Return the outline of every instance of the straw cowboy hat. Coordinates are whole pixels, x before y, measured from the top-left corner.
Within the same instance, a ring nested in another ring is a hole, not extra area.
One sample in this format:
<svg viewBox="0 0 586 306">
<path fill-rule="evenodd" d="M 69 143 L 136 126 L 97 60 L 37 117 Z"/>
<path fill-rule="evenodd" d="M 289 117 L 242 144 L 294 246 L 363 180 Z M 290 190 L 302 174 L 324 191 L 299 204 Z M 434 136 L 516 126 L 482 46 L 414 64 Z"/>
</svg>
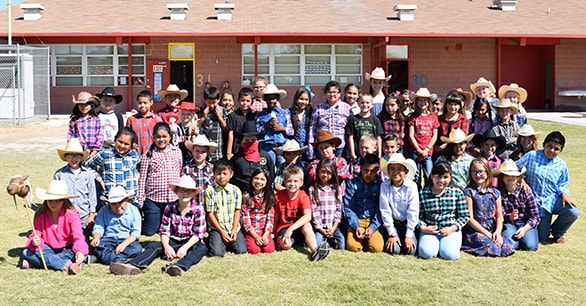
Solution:
<svg viewBox="0 0 586 306">
<path fill-rule="evenodd" d="M 500 87 L 498 91 L 498 95 L 500 99 L 504 98 L 506 93 L 511 91 L 517 93 L 519 96 L 519 103 L 522 103 L 526 101 L 528 93 L 527 92 L 524 88 L 520 87 L 517 83 L 512 83 L 509 85 L 504 85 Z"/>
<path fill-rule="evenodd" d="M 134 192 L 126 192 L 125 188 L 119 185 L 114 187 L 109 192 L 107 197 L 102 195 L 100 198 L 103 201 L 105 201 L 112 204 L 120 202 L 123 200 L 128 198 L 134 196 Z"/>
<path fill-rule="evenodd" d="M 385 72 L 383 68 L 379 67 L 376 67 L 372 72 L 370 75 L 368 72 L 364 74 L 367 81 L 370 81 L 371 79 L 375 79 L 387 81 L 392 77 L 392 75 L 386 76 L 385 77 Z"/>
<path fill-rule="evenodd" d="M 539 137 L 541 133 L 542 132 L 536 132 L 533 127 L 529 124 L 525 124 L 517 131 L 516 135 L 519 136 L 523 136 L 527 137 L 528 136 L 532 136 Z"/>
<path fill-rule="evenodd" d="M 472 98 L 472 93 L 468 91 L 465 91 L 461 88 L 452 88 L 448 93 L 449 96 L 449 94 L 454 92 L 460 95 L 462 99 L 463 103 L 463 109 L 465 110 L 469 108 Z"/>
<path fill-rule="evenodd" d="M 428 98 L 430 99 L 432 98 L 432 94 L 430 92 L 427 88 L 419 88 L 419 89 L 415 94 L 415 99 L 420 97 L 424 98 Z"/>
<path fill-rule="evenodd" d="M 178 107 L 178 109 L 187 111 L 198 112 L 200 111 L 200 108 L 196 107 L 194 103 L 192 102 L 182 101 Z"/>
<path fill-rule="evenodd" d="M 57 151 L 59 156 L 63 161 L 67 161 L 66 157 L 64 156 L 67 154 L 81 154 L 82 156 L 82 162 L 86 160 L 89 154 L 86 150 L 85 152 L 82 147 L 78 138 L 71 138 L 67 144 L 64 150 L 58 149 Z"/>
<path fill-rule="evenodd" d="M 472 142 L 476 147 L 480 147 L 483 142 L 490 139 L 494 140 L 497 144 L 499 148 L 500 148 L 506 145 L 506 141 L 504 137 L 502 136 L 496 135 L 496 133 L 491 129 L 485 131 L 482 135 L 478 134 L 476 135 L 472 138 Z"/>
<path fill-rule="evenodd" d="M 460 129 L 452 129 L 449 134 L 449 137 L 441 136 L 440 138 L 442 142 L 447 143 L 451 143 L 458 144 L 464 142 L 468 142 L 473 139 L 474 135 L 474 134 L 467 135 Z"/>
<path fill-rule="evenodd" d="M 62 180 L 52 180 L 46 190 L 41 188 L 37 188 L 36 191 L 37 198 L 38 198 L 42 201 L 49 200 L 68 199 L 73 198 L 77 198 L 79 195 L 74 195 L 68 194 L 68 188 L 66 182 Z"/>
<path fill-rule="evenodd" d="M 388 169 L 389 164 L 399 164 L 404 166 L 407 170 L 406 177 L 413 180 L 417 168 L 415 162 L 411 159 L 407 159 L 400 153 L 393 153 L 387 160 L 384 156 L 380 160 L 380 167 L 385 175 L 389 176 Z"/>
<path fill-rule="evenodd" d="M 115 90 L 111 87 L 105 87 L 102 92 L 95 95 L 100 99 L 105 96 L 110 97 L 114 97 L 116 101 L 116 104 L 119 104 L 123 99 L 122 95 L 118 94 L 116 94 Z"/>
<path fill-rule="evenodd" d="M 282 90 L 278 89 L 276 85 L 272 84 L 268 84 L 265 88 L 264 91 L 260 92 L 259 95 L 260 97 L 264 97 L 266 95 L 271 95 L 278 94 L 281 100 L 287 96 L 287 92 L 284 90 Z"/>
<path fill-rule="evenodd" d="M 257 136 L 258 138 L 259 133 L 256 126 L 256 122 L 253 120 L 247 120 L 244 124 L 241 134 L 243 136 Z"/>
<path fill-rule="evenodd" d="M 176 183 L 171 183 L 167 185 L 171 188 L 171 190 L 175 192 L 176 188 L 178 187 L 195 191 L 199 191 L 201 189 L 197 187 L 194 179 L 187 175 L 182 175 Z"/>
<path fill-rule="evenodd" d="M 498 103 L 498 104 L 494 105 L 495 108 L 508 109 L 512 109 L 510 110 L 514 113 L 517 113 L 518 109 L 518 106 L 510 101 L 510 99 L 508 99 L 504 98 L 506 99 L 501 99 Z"/>
<path fill-rule="evenodd" d="M 161 100 L 164 100 L 167 95 L 172 94 L 176 94 L 180 96 L 180 101 L 185 99 L 188 95 L 188 91 L 183 89 L 180 90 L 178 86 L 174 84 L 170 84 L 165 90 L 159 90 L 157 94 Z"/>
<path fill-rule="evenodd" d="M 502 173 L 502 174 L 512 176 L 519 176 L 523 175 L 526 171 L 526 169 L 524 166 L 519 172 L 519 170 L 515 162 L 516 161 L 510 160 L 512 159 L 507 159 L 501 164 L 500 168 L 496 169 L 493 170 L 493 175 L 498 175 Z"/>
<path fill-rule="evenodd" d="M 319 144 L 327 142 L 327 143 L 331 143 L 334 147 L 338 147 L 341 143 L 341 139 L 337 137 L 334 137 L 332 133 L 330 131 L 326 130 L 320 130 L 317 134 L 315 142 L 311 143 L 312 146 L 316 148 L 320 145 Z"/>
<path fill-rule="evenodd" d="M 483 77 L 481 77 L 476 81 L 478 82 L 470 84 L 470 87 L 473 92 L 476 93 L 478 87 L 488 87 L 491 93 L 493 94 L 497 91 L 491 81 L 488 80 Z"/>
<path fill-rule="evenodd" d="M 91 103 L 96 107 L 100 105 L 100 101 L 99 98 L 86 91 L 81 91 L 80 93 L 79 91 L 77 98 L 76 97 L 72 95 L 72 100 L 74 104 L 82 104 Z"/>
<path fill-rule="evenodd" d="M 292 139 L 288 139 L 285 143 L 281 148 L 276 148 L 276 152 L 281 155 L 285 152 L 298 152 L 303 153 L 307 148 L 307 146 L 300 147 L 299 143 Z"/>
<path fill-rule="evenodd" d="M 194 146 L 198 146 L 207 147 L 209 148 L 209 152 L 210 154 L 216 151 L 218 146 L 218 144 L 214 142 L 210 142 L 207 137 L 203 134 L 200 134 L 196 136 L 196 137 L 193 141 L 189 140 L 185 140 L 185 147 L 191 151 L 192 150 Z"/>
</svg>

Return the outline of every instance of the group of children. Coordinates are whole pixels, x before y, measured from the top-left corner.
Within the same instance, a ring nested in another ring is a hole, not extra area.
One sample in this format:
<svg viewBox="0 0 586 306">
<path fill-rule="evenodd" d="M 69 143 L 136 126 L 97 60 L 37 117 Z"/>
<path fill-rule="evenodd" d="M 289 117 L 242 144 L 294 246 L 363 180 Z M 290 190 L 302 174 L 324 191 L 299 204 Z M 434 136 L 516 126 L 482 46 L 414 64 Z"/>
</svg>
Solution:
<svg viewBox="0 0 586 306">
<path fill-rule="evenodd" d="M 255 80 L 254 89 L 242 88 L 238 95 L 239 108 L 234 111 L 234 96 L 227 90 L 222 97 L 215 87 L 205 88 L 203 110 L 184 100 L 188 92 L 173 85 L 157 93 L 167 106 L 156 114 L 152 111 L 152 95 L 146 90 L 137 95 L 137 110 L 124 127 L 113 106 L 123 99 L 110 88 L 95 96 L 83 91 L 75 99 L 66 148 L 57 152 L 67 165 L 57 171 L 48 189 L 36 192 L 43 203 L 35 218 L 35 229 L 24 252 L 22 267 L 41 267 L 41 250 L 49 267 L 78 274 L 85 257 L 108 265 L 113 274 L 137 275 L 159 256 L 171 260 L 162 271 L 177 277 L 207 255 L 223 257 L 226 251 L 255 254 L 306 246 L 311 261 L 325 260 L 331 248 L 398 254 L 417 254 L 422 258 L 440 257 L 452 260 L 460 257 L 460 250 L 480 256 L 508 256 L 518 249 L 537 250 L 538 242 L 547 242 L 551 234 L 557 244 L 565 242 L 564 234 L 580 214 L 575 202 L 568 196 L 568 168 L 558 156 L 566 142 L 560 132 L 549 133 L 543 143 L 543 150 L 536 150 L 538 134 L 517 111 L 527 95 L 515 83 L 498 92 L 504 96 L 492 105 L 489 101 L 492 84 L 482 78 L 470 86 L 477 94 L 470 120 L 466 114 L 472 95 L 461 89 L 451 90 L 444 100 L 423 87 L 415 93 L 385 95 L 378 115 L 372 111 L 385 87 L 376 85 L 374 80 L 389 80 L 379 67 L 366 77 L 371 80 L 371 94 L 360 94 L 358 85 L 346 85 L 344 103 L 341 86 L 334 80 L 323 86 L 327 100 L 312 108 L 310 90 L 302 87 L 295 93 L 292 109 L 281 109 L 280 102 L 287 94 L 262 78 Z M 143 251 L 138 239 L 158 233 L 161 241 L 149 244 Z M 432 111 L 437 100 L 444 103 L 440 117 Z M 498 115 L 497 124 L 490 123 L 493 107 Z M 259 113 L 252 110 L 260 104 L 263 108 Z M 560 215 L 552 225 L 552 214 Z M 95 109 L 99 104 L 102 110 L 97 116 Z"/>
</svg>

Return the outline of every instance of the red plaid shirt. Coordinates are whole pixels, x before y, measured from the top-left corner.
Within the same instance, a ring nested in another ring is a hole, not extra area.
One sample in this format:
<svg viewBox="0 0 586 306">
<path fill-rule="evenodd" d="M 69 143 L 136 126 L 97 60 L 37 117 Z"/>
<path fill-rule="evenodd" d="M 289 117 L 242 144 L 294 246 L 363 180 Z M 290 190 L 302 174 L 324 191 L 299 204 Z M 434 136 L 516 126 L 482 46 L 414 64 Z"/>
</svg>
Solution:
<svg viewBox="0 0 586 306">
<path fill-rule="evenodd" d="M 138 185 L 138 193 L 137 198 L 140 208 L 147 197 L 153 201 L 163 203 L 169 203 L 178 199 L 175 193 L 169 188 L 168 184 L 178 182 L 181 173 L 182 157 L 181 149 L 171 146 L 168 150 L 162 151 L 157 148 L 153 149 L 151 158 L 144 154 L 140 164 L 140 173 Z"/>
<path fill-rule="evenodd" d="M 274 207 L 270 208 L 267 214 L 266 209 L 264 202 L 264 197 L 252 196 L 248 193 L 244 193 L 243 197 L 242 210 L 241 208 L 243 224 L 244 228 L 247 233 L 253 230 L 259 235 L 263 235 L 264 232 L 272 232 L 274 225 Z"/>
<path fill-rule="evenodd" d="M 386 112 L 381 112 L 378 116 L 383 128 L 384 135 L 392 134 L 396 136 L 398 144 L 402 149 L 404 141 L 404 124 L 401 124 L 399 120 L 393 118 Z"/>
<path fill-rule="evenodd" d="M 338 198 L 335 197 L 335 189 L 330 185 L 328 189 L 324 189 L 323 186 L 319 186 L 318 191 L 318 200 L 314 196 L 314 186 L 310 186 L 308 191 L 310 196 L 312 208 L 312 223 L 315 229 L 331 229 L 335 222 L 340 222 L 341 218 L 342 200 L 341 198 L 343 193 L 342 188 L 338 188 Z"/>
<path fill-rule="evenodd" d="M 132 129 L 136 134 L 135 142 L 138 146 L 138 151 L 141 155 L 147 152 L 153 142 L 153 129 L 155 124 L 162 121 L 161 118 L 154 114 L 148 115 L 146 117 L 139 113 L 132 116 L 127 119 L 126 126 Z"/>
</svg>

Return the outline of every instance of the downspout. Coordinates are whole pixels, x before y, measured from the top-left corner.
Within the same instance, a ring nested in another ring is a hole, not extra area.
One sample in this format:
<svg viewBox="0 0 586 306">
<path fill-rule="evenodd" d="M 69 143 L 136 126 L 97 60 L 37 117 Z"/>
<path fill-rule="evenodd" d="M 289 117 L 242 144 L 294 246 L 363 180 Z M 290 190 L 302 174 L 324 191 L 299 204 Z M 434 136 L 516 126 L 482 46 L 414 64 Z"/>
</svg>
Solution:
<svg viewBox="0 0 586 306">
<path fill-rule="evenodd" d="M 128 112 L 132 111 L 133 104 L 132 93 L 133 78 L 132 77 L 133 74 L 132 69 L 132 37 L 128 37 L 127 43 L 128 45 L 128 81 L 127 83 L 128 87 L 127 92 L 128 90 Z"/>
</svg>

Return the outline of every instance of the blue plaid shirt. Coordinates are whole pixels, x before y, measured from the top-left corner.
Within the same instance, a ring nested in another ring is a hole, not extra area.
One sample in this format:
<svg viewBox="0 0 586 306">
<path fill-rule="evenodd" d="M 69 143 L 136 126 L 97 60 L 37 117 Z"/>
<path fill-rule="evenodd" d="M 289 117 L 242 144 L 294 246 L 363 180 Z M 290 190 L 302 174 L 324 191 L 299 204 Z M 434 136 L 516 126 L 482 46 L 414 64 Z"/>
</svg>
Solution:
<svg viewBox="0 0 586 306">
<path fill-rule="evenodd" d="M 114 186 L 120 185 L 124 187 L 127 192 L 132 192 L 136 197 L 138 190 L 138 180 L 139 174 L 138 165 L 141 159 L 140 155 L 134 150 L 129 150 L 126 154 L 122 155 L 115 151 L 114 147 L 107 147 L 102 150 L 87 160 L 85 165 L 95 170 L 101 175 L 106 187 L 106 193 L 110 191 Z"/>
</svg>

